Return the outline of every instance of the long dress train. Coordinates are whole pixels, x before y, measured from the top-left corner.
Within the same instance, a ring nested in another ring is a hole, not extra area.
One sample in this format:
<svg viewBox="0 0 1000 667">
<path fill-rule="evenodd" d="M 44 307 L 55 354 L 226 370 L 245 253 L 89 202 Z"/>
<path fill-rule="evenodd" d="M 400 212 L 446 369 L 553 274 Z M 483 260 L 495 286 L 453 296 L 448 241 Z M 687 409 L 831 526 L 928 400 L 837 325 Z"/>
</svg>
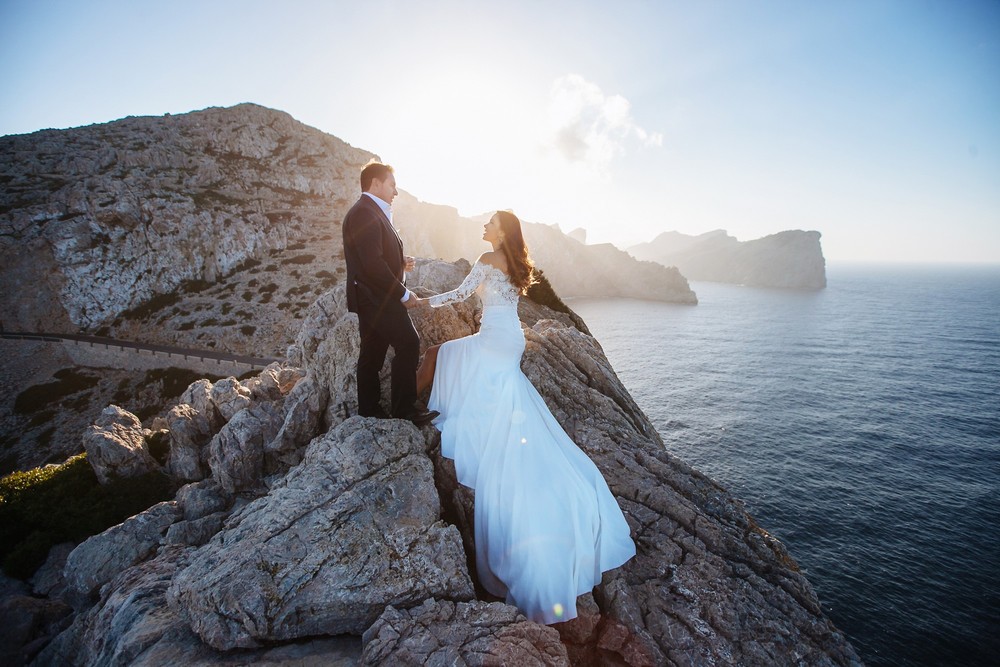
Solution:
<svg viewBox="0 0 1000 667">
<path fill-rule="evenodd" d="M 590 591 L 601 580 L 602 572 L 618 567 L 636 554 L 624 516 L 597 467 L 566 434 L 519 366 L 525 343 L 517 313 L 518 293 L 501 270 L 478 261 L 458 289 L 428 299 L 436 307 L 468 298 L 475 291 L 479 293 L 484 307 L 479 333 L 443 343 L 438 355 L 429 408 L 442 413 L 433 421 L 441 433 L 442 454 L 454 460 L 459 483 L 475 490 L 475 544 L 479 580 L 490 593 L 504 598 L 534 621 L 549 624 L 576 618 L 576 596 Z"/>
</svg>

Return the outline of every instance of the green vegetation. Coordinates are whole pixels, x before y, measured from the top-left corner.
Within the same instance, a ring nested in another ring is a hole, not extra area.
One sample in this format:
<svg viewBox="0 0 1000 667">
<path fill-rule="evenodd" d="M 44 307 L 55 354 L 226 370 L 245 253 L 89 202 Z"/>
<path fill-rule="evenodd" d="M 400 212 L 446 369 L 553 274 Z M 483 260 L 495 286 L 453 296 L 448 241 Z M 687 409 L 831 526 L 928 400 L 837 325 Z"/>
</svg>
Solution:
<svg viewBox="0 0 1000 667">
<path fill-rule="evenodd" d="M 302 254 L 282 260 L 282 264 L 307 264 L 311 263 L 316 259 L 315 255 L 311 254 Z"/>
<path fill-rule="evenodd" d="M 4 537 L 0 542 L 0 558 L 4 571 L 11 576 L 26 579 L 43 563 L 52 545 L 67 541 L 77 542 L 102 531 L 170 496 L 172 491 L 168 478 L 157 472 L 134 478 L 115 480 L 104 486 L 99 483 L 84 453 L 61 464 L 12 473 L 0 479 L 0 532 Z"/>
<path fill-rule="evenodd" d="M 526 294 L 527 298 L 534 302 L 548 307 L 558 312 L 570 314 L 570 310 L 558 296 L 541 270 L 535 269 L 535 275 L 537 282 L 530 286 Z"/>
<path fill-rule="evenodd" d="M 15 399 L 14 412 L 23 415 L 42 412 L 53 403 L 57 403 L 63 399 L 93 387 L 98 383 L 99 377 L 68 368 L 57 371 L 54 375 L 55 381 L 29 387 L 20 393 Z"/>
<path fill-rule="evenodd" d="M 535 273 L 537 282 L 528 289 L 526 297 L 536 303 L 550 308 L 555 311 L 567 314 L 571 319 L 575 327 L 582 332 L 588 334 L 590 333 L 582 319 L 566 305 L 556 293 L 542 271 L 536 268 Z"/>
</svg>

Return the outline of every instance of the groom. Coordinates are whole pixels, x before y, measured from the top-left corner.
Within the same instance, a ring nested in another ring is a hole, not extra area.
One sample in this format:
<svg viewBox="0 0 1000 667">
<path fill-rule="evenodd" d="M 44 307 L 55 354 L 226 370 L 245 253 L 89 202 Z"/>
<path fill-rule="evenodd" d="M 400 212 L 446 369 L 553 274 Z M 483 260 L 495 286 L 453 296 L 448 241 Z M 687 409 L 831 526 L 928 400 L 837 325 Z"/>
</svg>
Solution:
<svg viewBox="0 0 1000 667">
<path fill-rule="evenodd" d="M 358 314 L 360 333 L 360 349 L 357 369 L 358 411 L 361 416 L 389 418 L 379 405 L 381 390 L 379 376 L 389 345 L 395 352 L 391 367 L 391 416 L 410 420 L 419 427 L 428 424 L 439 413 L 417 407 L 416 372 L 419 359 L 419 339 L 407 312 L 418 300 L 403 284 L 405 271 L 412 268 L 413 257 L 404 257 L 402 243 L 391 222 L 391 202 L 398 193 L 392 167 L 373 160 L 364 167 L 360 176 L 362 195 L 346 215 L 343 224 L 344 250 L 347 266 L 347 309 Z"/>
</svg>

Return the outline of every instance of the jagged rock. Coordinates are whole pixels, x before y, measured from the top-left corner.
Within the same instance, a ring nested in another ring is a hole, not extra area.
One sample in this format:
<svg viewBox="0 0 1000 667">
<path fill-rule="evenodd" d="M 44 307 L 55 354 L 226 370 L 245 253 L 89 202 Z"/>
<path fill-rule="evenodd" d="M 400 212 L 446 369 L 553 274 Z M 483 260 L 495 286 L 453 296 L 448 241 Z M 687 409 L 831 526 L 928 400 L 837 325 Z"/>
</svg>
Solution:
<svg viewBox="0 0 1000 667">
<path fill-rule="evenodd" d="M 364 648 L 361 665 L 456 665 L 483 666 L 490 665 L 547 666 L 570 665 L 566 649 L 560 642 L 559 633 L 553 628 L 528 621 L 516 608 L 499 602 L 488 603 L 479 601 L 467 603 L 428 599 L 421 605 L 409 610 L 400 610 L 390 606 L 363 635 Z"/>
<path fill-rule="evenodd" d="M 800 662 L 807 664 L 861 664 L 849 643 L 822 613 L 811 587 L 781 543 L 757 526 L 739 501 L 713 482 L 670 455 L 656 432 L 619 381 L 595 339 L 548 319 L 526 330 L 526 351 L 521 366 L 564 428 L 599 467 L 628 519 L 638 548 L 637 557 L 607 575 L 594 594 L 602 615 L 595 646 L 629 664 L 730 664 L 767 665 Z"/>
<path fill-rule="evenodd" d="M 27 664 L 41 648 L 66 626 L 72 608 L 60 600 L 43 599 L 24 595 L 13 595 L 0 598 L 0 664 L 13 666 Z"/>
<path fill-rule="evenodd" d="M 357 316 L 347 312 L 345 288 L 338 286 L 320 296 L 309 308 L 295 342 L 296 354 L 301 355 L 303 365 L 308 375 L 316 385 L 325 389 L 329 396 L 324 421 L 331 428 L 357 412 L 356 366 L 360 344 Z M 383 385 L 387 384 L 386 368 L 382 370 Z"/>
<path fill-rule="evenodd" d="M 149 452 L 141 422 L 136 416 L 113 404 L 104 409 L 95 424 L 88 428 L 83 437 L 83 444 L 87 454 L 87 459 L 92 467 L 100 483 L 104 484 L 116 477 L 134 477 L 159 469 L 158 465 Z"/>
<path fill-rule="evenodd" d="M 103 585 L 125 569 L 148 558 L 162 542 L 167 528 L 181 517 L 181 509 L 175 501 L 165 501 L 158 504 L 97 535 L 92 536 L 76 547 L 68 557 L 63 571 L 67 585 L 82 601 L 89 597 Z"/>
<path fill-rule="evenodd" d="M 209 423 L 211 432 L 215 432 L 224 425 L 225 421 L 217 409 L 212 399 L 213 384 L 208 379 L 201 379 L 188 386 L 179 399 L 179 404 L 189 405 Z"/>
<path fill-rule="evenodd" d="M 231 494 L 238 490 L 254 486 L 260 481 L 263 474 L 264 448 L 276 435 L 282 424 L 282 416 L 276 408 L 269 404 L 263 403 L 237 413 L 209 443 L 209 464 L 213 477 L 224 491 Z"/>
<path fill-rule="evenodd" d="M 237 413 L 251 405 L 251 393 L 234 377 L 227 377 L 215 383 L 211 391 L 211 400 L 225 421 L 229 422 Z"/>
<path fill-rule="evenodd" d="M 253 402 L 270 401 L 276 401 L 287 395 L 304 376 L 304 369 L 292 366 L 286 366 L 275 362 L 270 364 L 257 376 L 241 381 L 241 385 L 249 391 Z"/>
<path fill-rule="evenodd" d="M 194 554 L 190 565 L 176 576 L 167 596 L 205 642 L 221 650 L 326 633 L 363 632 L 389 604 L 405 606 L 433 596 L 460 600 L 474 597 L 458 532 L 439 521 L 440 507 L 423 439 L 408 421 L 353 418 L 309 444 L 304 460 L 268 493 L 232 515 L 225 529 Z"/>
<path fill-rule="evenodd" d="M 63 571 L 66 561 L 76 545 L 70 542 L 56 544 L 50 549 L 45 562 L 31 577 L 32 592 L 37 595 L 52 597 L 59 597 L 66 587 Z"/>
<path fill-rule="evenodd" d="M 211 423 L 205 416 L 190 405 L 182 404 L 172 407 L 165 418 L 169 441 L 169 455 L 167 465 L 168 474 L 174 479 L 180 481 L 197 481 L 205 478 L 208 473 L 208 458 L 207 445 L 214 433 Z"/>
<path fill-rule="evenodd" d="M 188 521 L 201 518 L 226 509 L 230 504 L 230 499 L 213 479 L 207 479 L 200 482 L 188 484 L 180 488 L 174 498 L 183 511 L 183 519 Z"/>
<path fill-rule="evenodd" d="M 192 546 L 200 546 L 206 543 L 217 533 L 221 530 L 229 512 L 218 512 L 200 518 L 181 521 L 173 524 L 168 528 L 165 539 L 165 544 L 176 544 Z"/>
<path fill-rule="evenodd" d="M 265 471 L 285 470 L 300 463 L 305 447 L 312 438 L 319 434 L 323 424 L 325 410 L 329 401 L 329 393 L 326 387 L 317 386 L 311 377 L 305 377 L 290 390 L 284 402 L 285 419 L 277 434 L 265 447 Z"/>
<path fill-rule="evenodd" d="M 39 667 L 55 667 L 101 665 L 137 667 L 160 667 L 164 665 L 183 665 L 187 667 L 214 665 L 258 665 L 279 666 L 328 665 L 338 667 L 356 664 L 361 651 L 360 640 L 355 638 L 318 638 L 292 645 L 226 654 L 215 651 L 201 642 L 184 620 L 173 611 L 166 602 L 165 593 L 175 573 L 187 563 L 191 552 L 189 548 L 168 545 L 155 558 L 126 570 L 113 581 L 98 604 L 76 617 L 71 627 L 57 637 L 39 656 L 33 664 Z"/>
<path fill-rule="evenodd" d="M 6 184 L 0 196 L 0 255 L 5 291 L 0 297 L 0 311 L 25 331 L 50 331 L 95 326 L 160 294 L 171 293 L 190 280 L 214 281 L 244 262 L 288 246 L 290 238 L 304 238 L 303 227 L 328 228 L 332 210 L 358 195 L 357 173 L 372 155 L 298 122 L 285 113 L 248 103 L 225 109 L 211 109 L 180 115 L 124 119 L 110 123 L 0 138 L 0 171 Z"/>
</svg>

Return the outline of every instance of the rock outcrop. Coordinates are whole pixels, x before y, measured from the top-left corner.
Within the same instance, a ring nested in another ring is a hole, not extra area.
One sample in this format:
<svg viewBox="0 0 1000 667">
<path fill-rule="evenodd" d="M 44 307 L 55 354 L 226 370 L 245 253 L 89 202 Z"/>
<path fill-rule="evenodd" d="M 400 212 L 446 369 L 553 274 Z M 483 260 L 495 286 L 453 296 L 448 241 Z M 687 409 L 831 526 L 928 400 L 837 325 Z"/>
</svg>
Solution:
<svg viewBox="0 0 1000 667">
<path fill-rule="evenodd" d="M 363 632 L 389 604 L 410 606 L 433 596 L 463 601 L 475 597 L 458 531 L 440 521 L 441 510 L 423 438 L 413 425 L 401 420 L 384 421 L 354 417 L 310 444 L 303 461 L 264 497 L 249 504 L 229 520 L 226 528 L 193 556 L 188 567 L 175 578 L 168 599 L 206 643 L 221 650 L 318 635 Z"/>
<path fill-rule="evenodd" d="M 566 649 L 561 642 L 559 633 L 553 628 L 528 621 L 516 608 L 499 602 L 491 603 L 484 602 L 458 603 L 429 599 L 411 610 L 398 610 L 390 606 L 363 635 L 364 648 L 361 665 L 535 665 L 556 667 L 570 664 Z"/>
<path fill-rule="evenodd" d="M 158 340 L 177 343 L 196 327 L 226 348 L 248 347 L 295 334 L 289 311 L 300 309 L 299 295 L 318 293 L 340 279 L 333 262 L 342 257 L 340 222 L 360 193 L 357 174 L 373 155 L 299 122 L 286 113 L 251 104 L 158 117 L 131 117 L 99 125 L 0 137 L 0 275 L 6 288 L 0 295 L 0 316 L 9 331 L 66 331 L 111 326 L 126 339 L 142 330 L 115 319 L 126 312 L 138 319 L 151 310 L 161 326 L 166 320 L 163 301 L 170 305 L 291 249 L 262 273 L 287 275 L 296 267 L 316 269 L 296 280 L 264 284 L 254 272 L 229 285 L 230 291 L 216 290 L 213 301 L 227 299 L 231 310 L 198 319 L 187 309 L 174 307 L 171 325 L 155 334 Z M 595 250 L 545 225 L 528 225 L 525 232 L 541 265 L 562 295 L 618 295 L 686 302 L 694 300 L 685 280 L 673 271 L 641 265 L 624 254 L 610 260 L 607 249 Z M 480 239 L 475 222 L 459 218 L 452 208 L 422 203 L 403 192 L 396 202 L 396 222 L 402 228 L 408 254 L 451 259 L 474 257 L 488 248 Z M 269 316 L 219 327 L 251 299 Z M 270 298 L 279 295 L 293 307 L 282 312 Z M 254 328 L 255 336 L 237 334 L 240 326 Z"/>
<path fill-rule="evenodd" d="M 719 230 L 696 236 L 690 236 L 674 232 L 663 233 L 651 242 L 632 246 L 627 250 L 638 259 L 653 261 L 668 266 L 676 266 L 690 279 L 764 287 L 818 289 L 826 287 L 825 264 L 820 242 L 820 233 L 816 231 L 789 230 L 754 240 L 741 242 Z"/>
<path fill-rule="evenodd" d="M 88 456 L 88 460 L 101 483 L 106 483 L 113 478 L 136 477 L 160 468 L 149 452 L 141 422 L 133 415 L 117 406 L 112 405 L 104 409 L 96 423 L 87 430 L 83 437 L 83 444 Z"/>
<path fill-rule="evenodd" d="M 269 250 L 283 248 L 308 227 L 328 224 L 332 205 L 356 197 L 358 170 L 372 155 L 298 122 L 287 114 L 250 104 L 224 109 L 212 109 L 175 116 L 132 118 L 69 130 L 51 130 L 0 138 L 0 263 L 5 287 L 0 306 L 7 328 L 37 331 L 95 326 L 154 297 L 174 291 L 187 281 L 215 281 L 250 259 L 261 259 Z"/>
<path fill-rule="evenodd" d="M 128 565 L 100 588 L 100 597 L 40 654 L 36 664 L 161 664 L 166 661 L 208 665 L 255 659 L 266 651 L 299 650 L 332 662 L 360 657 L 362 646 L 342 634 L 360 635 L 366 665 L 423 660 L 492 664 L 508 659 L 533 664 L 622 664 L 857 665 L 857 655 L 823 612 L 813 590 L 784 547 L 755 523 L 736 498 L 668 453 L 655 430 L 621 384 L 594 338 L 550 313 L 525 327 L 526 347 L 522 367 L 561 424 L 601 470 L 625 514 L 637 546 L 637 555 L 578 601 L 579 619 L 549 628 L 535 625 L 474 587 L 472 493 L 457 484 L 450 462 L 440 457 L 438 434 L 431 426 L 419 431 L 406 421 L 365 419 L 327 408 L 318 434 L 304 449 L 298 464 L 230 490 L 222 475 L 184 486 L 171 508 L 170 523 L 147 559 Z M 342 287 L 316 301 L 292 354 L 292 364 L 305 370 L 304 390 L 346 402 L 355 347 L 349 344 L 356 336 L 356 317 L 344 310 Z M 425 345 L 468 333 L 478 316 L 475 299 L 414 317 Z M 284 405 L 269 388 L 271 380 L 245 383 L 251 403 L 232 417 L 230 424 L 264 406 Z M 426 280 L 447 287 L 464 270 L 430 265 L 422 268 Z M 270 432 L 274 424 L 258 422 L 245 428 Z M 82 590 L 93 590 L 98 577 L 90 577 Z"/>
<path fill-rule="evenodd" d="M 523 234 L 537 266 L 543 271 L 557 293 L 564 297 L 624 297 L 692 304 L 698 302 L 685 277 L 675 268 L 639 260 L 609 244 L 585 245 L 585 235 L 580 229 L 566 235 L 556 226 L 522 221 Z M 412 254 L 452 261 L 462 258 L 473 260 L 490 247 L 481 240 L 482 227 L 493 213 L 470 218 L 463 217 L 452 207 L 426 204 L 405 193 L 401 193 L 394 204 L 395 221 L 406 246 Z"/>
</svg>

